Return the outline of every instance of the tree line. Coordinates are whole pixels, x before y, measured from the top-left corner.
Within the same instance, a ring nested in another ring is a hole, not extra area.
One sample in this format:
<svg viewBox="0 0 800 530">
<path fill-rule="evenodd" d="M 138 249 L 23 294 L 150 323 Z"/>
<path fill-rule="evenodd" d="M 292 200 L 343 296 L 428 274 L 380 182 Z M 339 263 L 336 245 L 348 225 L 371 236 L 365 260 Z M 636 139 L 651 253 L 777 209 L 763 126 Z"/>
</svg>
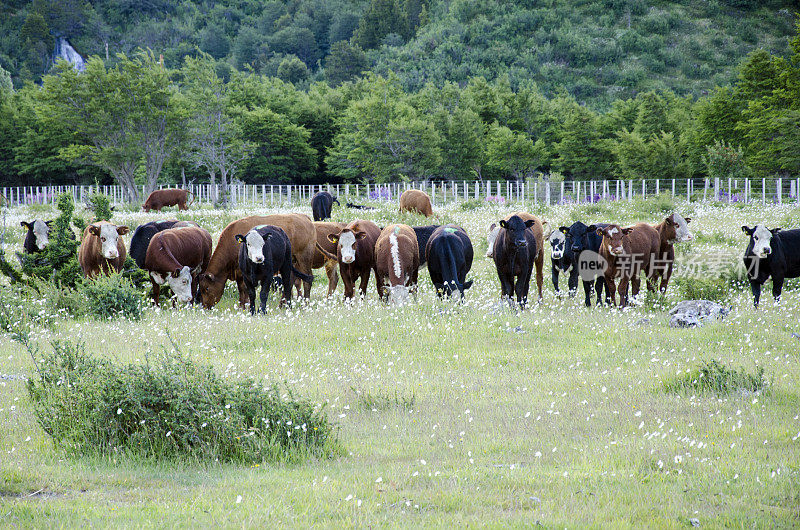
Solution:
<svg viewBox="0 0 800 530">
<path fill-rule="evenodd" d="M 549 98 L 532 82 L 513 88 L 506 77 L 490 82 L 478 76 L 461 85 L 428 83 L 416 92 L 407 91 L 397 76 L 368 73 L 334 87 L 322 81 L 301 89 L 280 79 L 251 72 L 232 72 L 227 78 L 218 71 L 218 62 L 206 54 L 185 57 L 180 68 L 169 68 L 153 52 L 145 51 L 107 61 L 100 57 L 90 57 L 82 74 L 61 61 L 53 74 L 45 75 L 41 86 L 29 84 L 15 92 L 6 73 L 0 76 L 0 185 L 114 181 L 125 187 L 129 200 L 140 201 L 139 190 L 185 178 L 218 183 L 224 195 L 231 180 L 254 183 L 381 182 L 402 179 L 525 179 L 547 174 L 550 179 L 625 178 L 681 178 L 697 176 L 799 175 L 800 166 L 800 25 L 787 58 L 758 49 L 739 65 L 737 81 L 696 100 L 667 91 L 644 91 L 629 99 L 618 99 L 603 113 L 587 107 L 565 92 Z"/>
</svg>

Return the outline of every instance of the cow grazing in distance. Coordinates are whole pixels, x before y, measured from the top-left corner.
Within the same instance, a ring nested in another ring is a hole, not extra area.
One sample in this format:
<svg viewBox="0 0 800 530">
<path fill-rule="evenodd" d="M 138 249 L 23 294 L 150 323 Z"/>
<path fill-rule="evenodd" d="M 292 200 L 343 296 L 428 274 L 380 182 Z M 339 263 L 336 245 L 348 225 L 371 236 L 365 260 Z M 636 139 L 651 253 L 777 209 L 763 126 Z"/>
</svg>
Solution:
<svg viewBox="0 0 800 530">
<path fill-rule="evenodd" d="M 277 273 L 280 273 L 283 287 L 281 306 L 287 302 L 291 303 L 293 279 L 292 275 L 306 282 L 313 283 L 313 277 L 302 273 L 292 266 L 292 254 L 291 243 L 285 232 L 280 227 L 266 225 L 255 227 L 245 234 L 236 234 L 235 239 L 240 243 L 239 256 L 239 266 L 248 294 L 251 314 L 255 314 L 256 308 L 256 288 L 261 285 L 259 313 L 265 312 L 272 281 Z"/>
<path fill-rule="evenodd" d="M 466 280 L 466 275 L 470 271 L 474 255 L 472 243 L 464 229 L 457 225 L 449 224 L 437 228 L 428 241 L 425 250 L 431 280 L 440 298 L 444 296 L 463 298 L 465 290 L 469 289 L 473 282 Z"/>
<path fill-rule="evenodd" d="M 498 222 L 500 229 L 494 241 L 492 254 L 501 285 L 502 295 L 513 308 L 513 297 L 515 293 L 517 302 L 521 308 L 526 307 L 531 276 L 535 260 L 539 252 L 536 239 L 530 229 L 536 221 L 530 219 L 525 222 L 520 216 L 512 215 L 509 220 L 502 219 Z"/>
<path fill-rule="evenodd" d="M 660 278 L 659 292 L 665 293 L 673 271 L 674 263 L 674 244 L 686 241 L 691 241 L 693 237 L 688 228 L 688 223 L 692 220 L 689 217 L 685 218 L 676 212 L 668 216 L 660 223 L 654 226 L 659 235 L 660 243 L 658 252 L 651 261 L 649 269 L 646 273 L 648 290 L 655 291 Z"/>
<path fill-rule="evenodd" d="M 140 269 L 144 269 L 147 250 L 152 237 L 157 233 L 167 229 L 184 226 L 194 226 L 199 227 L 199 225 L 193 221 L 164 220 L 162 221 L 155 221 L 146 223 L 139 226 L 135 229 L 130 242 L 129 249 L 129 253 Z"/>
<path fill-rule="evenodd" d="M 264 216 L 251 216 L 231 222 L 223 229 L 208 266 L 200 276 L 199 282 L 198 297 L 205 308 L 211 308 L 219 302 L 227 280 L 234 280 L 238 285 L 240 307 L 244 308 L 249 300 L 249 295 L 243 281 L 239 265 L 239 250 L 240 244 L 234 237 L 238 234 L 247 234 L 254 226 L 265 225 L 277 226 L 284 230 L 290 241 L 294 265 L 299 271 L 310 276 L 316 248 L 316 231 L 310 218 L 305 214 L 290 213 Z M 311 283 L 304 281 L 303 297 L 310 297 Z"/>
<path fill-rule="evenodd" d="M 183 189 L 162 189 L 153 191 L 147 198 L 143 204 L 142 209 L 146 212 L 153 210 L 160 212 L 162 208 L 172 206 L 178 206 L 178 210 L 188 210 L 188 208 L 194 201 L 194 196 L 190 191 Z M 187 203 L 190 193 L 192 196 L 192 201 Z"/>
<path fill-rule="evenodd" d="M 551 259 L 552 281 L 557 296 L 561 295 L 559 288 L 559 273 L 569 274 L 568 279 L 568 288 L 569 296 L 573 297 L 576 293 L 579 275 L 578 274 L 578 269 L 573 259 L 572 244 L 568 228 L 562 226 L 560 229 L 552 231 L 547 238 L 551 246 Z"/>
<path fill-rule="evenodd" d="M 339 204 L 337 198 L 328 192 L 326 191 L 320 191 L 313 196 L 311 202 L 313 218 L 314 221 L 323 221 L 331 217 L 331 212 L 333 203 Z"/>
<path fill-rule="evenodd" d="M 771 276 L 773 284 L 772 290 L 776 305 L 780 300 L 783 285 L 785 278 L 795 278 L 800 276 L 800 229 L 783 230 L 779 228 L 770 229 L 760 224 L 751 228 L 747 226 L 742 226 L 742 231 L 750 237 L 743 259 L 754 298 L 754 307 L 758 307 L 761 291 L 761 287 Z"/>
<path fill-rule="evenodd" d="M 212 253 L 212 240 L 210 234 L 205 229 L 195 226 L 175 226 L 158 232 L 152 236 L 147 249 L 143 269 L 148 271 L 151 280 L 153 302 L 159 305 L 160 286 L 167 283 L 180 302 L 193 302 L 197 293 L 199 273 L 208 266 Z"/>
<path fill-rule="evenodd" d="M 400 213 L 405 212 L 417 213 L 431 218 L 433 215 L 431 200 L 427 193 L 420 190 L 412 189 L 402 192 L 399 202 L 399 209 Z"/>
<path fill-rule="evenodd" d="M 23 251 L 27 254 L 34 254 L 43 251 L 49 243 L 49 235 L 52 221 L 44 221 L 37 219 L 31 222 L 22 221 L 20 224 L 28 230 L 23 243 Z"/>
<path fill-rule="evenodd" d="M 416 235 L 420 254 L 420 267 L 424 266 L 427 260 L 426 251 L 427 244 L 434 231 L 442 225 L 427 225 L 425 226 L 420 226 L 412 227 Z"/>
<path fill-rule="evenodd" d="M 347 202 L 346 205 L 347 208 L 354 209 L 369 211 L 370 210 L 374 210 L 377 208 L 368 206 L 351 203 Z"/>
<path fill-rule="evenodd" d="M 616 224 L 612 224 L 604 228 L 597 228 L 596 232 L 603 237 L 599 254 L 608 263 L 604 274 L 607 293 L 607 299 L 612 305 L 616 305 L 616 293 L 617 289 L 616 280 L 619 279 L 620 307 L 626 307 L 628 303 L 628 285 L 630 282 L 633 297 L 639 293 L 641 272 L 649 270 L 650 262 L 658 251 L 660 244 L 659 234 L 652 226 L 646 223 L 638 223 L 632 227 L 624 228 Z"/>
<path fill-rule="evenodd" d="M 605 286 L 604 263 L 600 258 L 599 254 L 602 241 L 602 236 L 596 230 L 610 225 L 606 223 L 599 223 L 588 226 L 579 221 L 568 227 L 563 226 L 558 229 L 566 234 L 571 243 L 572 261 L 582 282 L 585 295 L 585 306 L 590 308 L 592 287 L 594 286 L 597 298 L 596 302 L 599 306 L 603 300 L 603 291 Z"/>
<path fill-rule="evenodd" d="M 536 278 L 538 293 L 538 299 L 542 300 L 543 280 L 544 250 L 544 231 L 542 221 L 534 215 L 524 212 L 518 212 L 507 215 L 504 220 L 509 221 L 512 216 L 519 216 L 524 223 L 530 220 L 534 223 L 530 225 L 529 230 L 535 238 L 538 253 L 535 258 Z M 500 227 L 493 222 L 489 228 L 487 239 L 487 251 L 486 256 L 490 258 L 493 257 L 494 245 L 500 231 Z"/>
<path fill-rule="evenodd" d="M 100 221 L 89 225 L 85 229 L 78 252 L 78 260 L 85 277 L 94 278 L 102 273 L 119 272 L 122 268 L 127 254 L 124 242 L 121 237 L 129 232 L 129 228 L 125 226 L 118 226 L 106 221 Z"/>
<path fill-rule="evenodd" d="M 382 230 L 375 244 L 375 252 L 377 283 L 384 286 L 384 298 L 401 305 L 406 302 L 410 292 L 416 295 L 419 265 L 419 250 L 416 234 L 410 226 L 403 224 L 390 224 Z"/>
<path fill-rule="evenodd" d="M 346 223 L 322 222 L 314 222 L 314 226 L 316 233 L 317 247 L 311 268 L 316 269 L 324 267 L 328 281 L 328 289 L 327 296 L 330 297 L 335 291 L 339 282 L 338 261 L 336 257 L 337 245 L 328 239 L 328 235 L 335 235 L 340 233 L 347 225 Z"/>
<path fill-rule="evenodd" d="M 374 222 L 366 220 L 355 220 L 347 225 L 340 233 L 328 235 L 329 242 L 337 244 L 336 255 L 344 287 L 344 299 L 350 299 L 354 297 L 355 283 L 360 277 L 360 286 L 361 296 L 365 298 L 371 270 L 377 274 L 375 258 L 375 244 L 382 231 Z M 378 296 L 383 297 L 383 286 L 377 281 Z"/>
</svg>

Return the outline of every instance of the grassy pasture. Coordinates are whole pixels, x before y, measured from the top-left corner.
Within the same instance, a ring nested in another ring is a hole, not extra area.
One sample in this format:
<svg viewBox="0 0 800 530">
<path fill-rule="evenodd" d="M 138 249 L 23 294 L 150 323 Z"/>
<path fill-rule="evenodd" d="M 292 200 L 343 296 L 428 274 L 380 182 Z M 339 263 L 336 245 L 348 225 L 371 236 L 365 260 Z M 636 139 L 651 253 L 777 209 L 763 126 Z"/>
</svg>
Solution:
<svg viewBox="0 0 800 530">
<path fill-rule="evenodd" d="M 34 371 L 26 351 L 7 336 L 0 336 L 0 374 L 12 375 L 0 380 L 0 525 L 24 527 L 303 526 L 530 526 L 689 527 L 693 517 L 704 527 L 795 527 L 800 525 L 800 339 L 800 290 L 790 281 L 780 306 L 774 308 L 769 288 L 755 312 L 749 290 L 731 285 L 725 298 L 734 310 L 726 320 L 698 329 L 669 329 L 665 310 L 680 299 L 677 282 L 663 300 L 644 302 L 625 311 L 582 307 L 582 297 L 555 299 L 546 259 L 544 302 L 520 313 L 499 303 L 499 286 L 493 264 L 484 257 L 486 227 L 506 213 L 524 207 L 558 226 L 582 221 L 657 222 L 673 206 L 664 198 L 629 203 L 541 207 L 515 204 L 464 209 L 457 202 L 436 207 L 442 221 L 461 223 L 472 238 L 476 253 L 466 304 L 455 306 L 437 301 L 424 270 L 418 302 L 399 308 L 378 303 L 372 279 L 368 299 L 344 306 L 340 287 L 334 299 L 324 300 L 325 278 L 318 270 L 310 304 L 280 311 L 273 293 L 268 315 L 254 318 L 236 309 L 233 285 L 215 311 L 163 308 L 148 310 L 141 321 L 57 320 L 53 327 L 33 330 L 36 341 L 79 337 L 91 353 L 131 362 L 168 343 L 166 331 L 194 358 L 211 363 L 228 378 L 249 376 L 287 383 L 300 394 L 326 405 L 346 452 L 340 458 L 287 465 L 238 466 L 217 464 L 136 462 L 122 455 L 80 460 L 54 448 L 33 417 L 21 377 Z M 707 276 L 719 276 L 713 264 L 738 265 L 746 240 L 739 226 L 762 221 L 772 226 L 800 226 L 800 211 L 797 207 L 679 203 L 674 207 L 691 218 L 696 241 L 677 247 L 679 271 L 704 263 Z M 711 360 L 752 373 L 761 366 L 770 385 L 764 393 L 667 393 L 663 386 Z M 228 221 L 251 214 L 279 210 L 202 210 L 178 214 L 208 227 L 215 239 Z M 426 225 L 425 218 L 396 214 L 396 204 L 377 204 L 373 213 L 334 209 L 334 220 L 349 220 L 361 215 L 383 225 L 393 221 Z M 21 247 L 20 220 L 53 212 L 20 208 L 7 213 L 7 248 Z M 113 221 L 131 225 L 176 215 L 120 212 Z M 287 209 L 311 213 L 306 205 Z"/>
</svg>

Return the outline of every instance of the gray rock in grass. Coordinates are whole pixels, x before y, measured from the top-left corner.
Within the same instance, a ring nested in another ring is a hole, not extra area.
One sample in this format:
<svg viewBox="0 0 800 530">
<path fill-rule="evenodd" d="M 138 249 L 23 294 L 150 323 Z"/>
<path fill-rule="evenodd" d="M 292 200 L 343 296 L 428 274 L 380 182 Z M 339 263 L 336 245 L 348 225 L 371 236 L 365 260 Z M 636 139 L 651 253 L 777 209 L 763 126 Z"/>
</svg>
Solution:
<svg viewBox="0 0 800 530">
<path fill-rule="evenodd" d="M 730 308 L 709 300 L 686 300 L 679 303 L 669 311 L 669 326 L 675 328 L 681 328 L 698 327 L 710 322 L 724 319 L 730 313 Z"/>
</svg>

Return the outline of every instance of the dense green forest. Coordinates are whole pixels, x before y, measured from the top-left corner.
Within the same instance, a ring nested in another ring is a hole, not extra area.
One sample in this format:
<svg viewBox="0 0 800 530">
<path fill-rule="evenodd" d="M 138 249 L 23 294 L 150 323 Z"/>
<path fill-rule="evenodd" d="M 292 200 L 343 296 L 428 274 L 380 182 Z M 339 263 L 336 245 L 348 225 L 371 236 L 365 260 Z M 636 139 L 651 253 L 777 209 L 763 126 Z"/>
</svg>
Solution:
<svg viewBox="0 0 800 530">
<path fill-rule="evenodd" d="M 234 180 L 260 183 L 434 179 L 617 178 L 800 175 L 800 41 L 794 16 L 780 3 L 736 1 L 695 3 L 618 1 L 510 3 L 408 0 L 182 3 L 151 1 L 78 2 L 34 2 L 3 3 L 0 69 L 0 185 L 117 181 L 136 199 L 136 188 L 186 178 L 227 184 Z M 644 74 L 626 85 L 600 74 L 632 58 L 642 62 L 649 53 L 625 51 L 623 44 L 632 33 L 648 39 L 660 36 L 657 53 L 673 50 L 681 60 L 659 71 L 640 65 Z M 50 49 L 57 36 L 66 36 L 83 55 L 92 55 L 81 74 L 65 63 L 49 64 Z M 557 47 L 558 39 L 540 36 L 542 27 L 589 40 L 583 62 L 565 58 L 579 47 Z M 615 52 L 607 57 L 596 36 L 607 31 Z M 656 31 L 655 19 L 666 21 L 666 31 Z M 587 71 L 595 71 L 591 88 L 586 80 Z M 558 63 L 560 75 L 545 69 Z"/>
</svg>

